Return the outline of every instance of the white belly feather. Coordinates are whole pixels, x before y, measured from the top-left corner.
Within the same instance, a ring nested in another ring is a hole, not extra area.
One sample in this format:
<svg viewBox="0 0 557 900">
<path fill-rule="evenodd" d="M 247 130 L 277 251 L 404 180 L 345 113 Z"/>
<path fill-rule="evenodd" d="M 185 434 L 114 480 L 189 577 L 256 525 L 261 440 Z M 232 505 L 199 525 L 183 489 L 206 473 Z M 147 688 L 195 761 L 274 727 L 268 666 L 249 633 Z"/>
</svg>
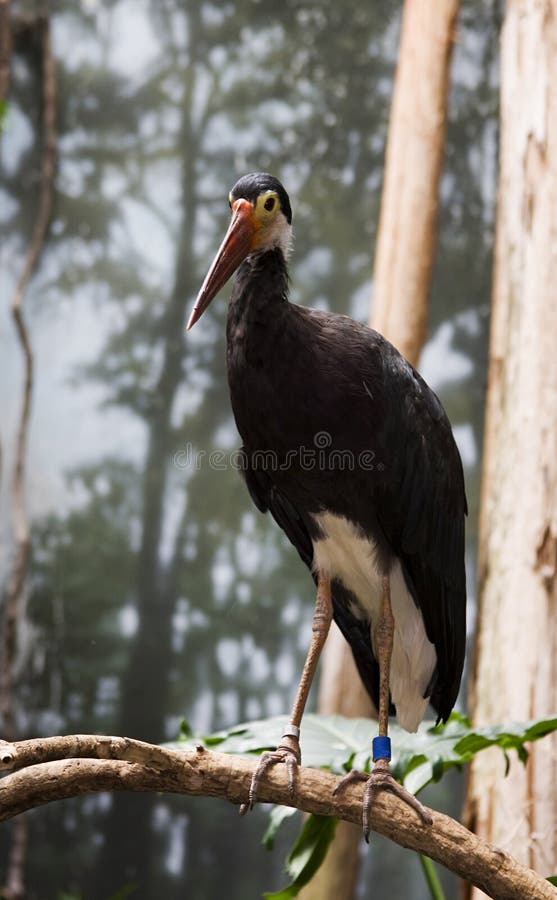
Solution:
<svg viewBox="0 0 557 900">
<path fill-rule="evenodd" d="M 428 701 L 423 696 L 436 666 L 436 651 L 426 634 L 422 616 L 406 586 L 400 564 L 397 559 L 390 573 L 391 603 L 395 624 L 390 674 L 390 691 L 400 725 L 409 731 L 416 731 L 425 714 Z M 350 611 L 359 618 L 368 618 L 371 622 L 371 641 L 375 651 L 375 630 L 379 621 L 381 605 L 381 576 L 377 569 L 375 545 L 349 520 L 326 512 L 313 516 L 324 537 L 314 542 L 314 571 L 337 579 L 359 600 Z"/>
</svg>

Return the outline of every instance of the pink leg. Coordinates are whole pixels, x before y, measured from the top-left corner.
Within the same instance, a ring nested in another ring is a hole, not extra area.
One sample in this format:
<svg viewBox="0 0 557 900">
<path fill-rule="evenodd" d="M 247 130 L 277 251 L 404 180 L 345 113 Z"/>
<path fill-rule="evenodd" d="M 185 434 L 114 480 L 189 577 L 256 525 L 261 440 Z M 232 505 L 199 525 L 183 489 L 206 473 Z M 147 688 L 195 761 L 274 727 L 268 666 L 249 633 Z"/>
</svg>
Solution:
<svg viewBox="0 0 557 900">
<path fill-rule="evenodd" d="M 263 753 L 253 776 L 249 792 L 248 802 L 240 806 L 241 816 L 254 807 L 261 779 L 269 768 L 279 763 L 286 764 L 290 793 L 294 796 L 297 771 L 301 758 L 299 740 L 300 726 L 307 699 L 320 656 L 328 634 L 333 616 L 330 579 L 319 575 L 313 621 L 311 641 L 291 713 L 290 722 L 286 729 L 276 750 Z"/>
<path fill-rule="evenodd" d="M 432 824 L 431 815 L 419 801 L 394 779 L 390 769 L 390 740 L 388 736 L 388 725 L 390 696 L 389 692 L 390 670 L 394 633 L 394 619 L 392 611 L 390 593 L 390 578 L 385 576 L 382 585 L 382 605 L 380 621 L 375 634 L 375 646 L 377 651 L 380 674 L 378 725 L 379 737 L 373 740 L 373 771 L 369 774 L 353 770 L 344 777 L 335 788 L 334 793 L 341 791 L 350 783 L 364 781 L 365 785 L 363 800 L 362 822 L 365 840 L 369 841 L 370 815 L 374 798 L 378 790 L 388 790 L 414 809 L 425 824 Z"/>
</svg>

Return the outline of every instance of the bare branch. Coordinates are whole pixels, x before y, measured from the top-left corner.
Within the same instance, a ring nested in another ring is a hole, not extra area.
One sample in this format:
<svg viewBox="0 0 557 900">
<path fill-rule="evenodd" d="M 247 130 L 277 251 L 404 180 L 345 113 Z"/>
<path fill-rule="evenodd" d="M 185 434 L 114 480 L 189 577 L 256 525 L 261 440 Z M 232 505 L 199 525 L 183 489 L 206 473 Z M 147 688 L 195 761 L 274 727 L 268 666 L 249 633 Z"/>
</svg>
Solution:
<svg viewBox="0 0 557 900">
<path fill-rule="evenodd" d="M 126 738 L 84 735 L 67 736 L 0 744 L 0 767 L 12 772 L 0 781 L 0 820 L 6 820 L 26 810 L 51 801 L 105 790 L 160 791 L 218 798 L 239 804 L 245 800 L 256 763 L 256 759 L 212 752 L 200 747 L 194 750 L 172 750 Z M 526 897 L 535 897 L 539 900 L 557 900 L 557 890 L 548 882 L 505 852 L 483 842 L 459 823 L 444 814 L 432 811 L 433 826 L 425 827 L 407 806 L 392 795 L 385 792 L 379 795 L 372 812 L 372 828 L 400 845 L 425 854 L 479 887 L 495 900 L 522 900 Z M 362 791 L 359 786 L 349 787 L 338 799 L 331 796 L 339 778 L 325 770 L 300 768 L 296 798 L 291 797 L 285 772 L 276 767 L 267 772 L 261 782 L 260 801 L 296 807 L 310 813 L 336 816 L 346 821 L 360 824 Z"/>
<path fill-rule="evenodd" d="M 41 77 L 43 88 L 42 116 L 43 120 L 43 138 L 40 191 L 37 216 L 30 246 L 25 259 L 23 270 L 15 289 L 11 304 L 12 314 L 23 354 L 25 367 L 22 405 L 18 428 L 13 479 L 13 511 L 16 548 L 14 561 L 5 596 L 3 615 L 4 623 L 2 657 L 0 676 L 0 708 L 4 721 L 4 733 L 10 737 L 15 737 L 15 714 L 13 692 L 13 672 L 17 646 L 17 630 L 22 608 L 29 547 L 29 528 L 25 504 L 25 462 L 33 383 L 33 353 L 23 313 L 23 297 L 28 284 L 37 267 L 43 248 L 52 212 L 56 153 L 56 86 L 55 65 L 51 45 L 50 24 L 47 17 L 42 16 L 34 20 L 35 28 L 40 29 L 42 50 Z"/>
</svg>

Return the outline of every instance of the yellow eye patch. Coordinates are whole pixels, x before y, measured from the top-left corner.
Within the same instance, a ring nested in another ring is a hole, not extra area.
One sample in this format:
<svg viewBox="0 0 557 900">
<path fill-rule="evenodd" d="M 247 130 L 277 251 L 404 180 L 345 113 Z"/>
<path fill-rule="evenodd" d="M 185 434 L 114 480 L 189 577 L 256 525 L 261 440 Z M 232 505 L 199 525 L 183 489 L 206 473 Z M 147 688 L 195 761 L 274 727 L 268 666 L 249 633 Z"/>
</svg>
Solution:
<svg viewBox="0 0 557 900">
<path fill-rule="evenodd" d="M 263 192 L 257 196 L 254 205 L 254 217 L 258 226 L 264 226 L 269 225 L 274 218 L 277 212 L 281 209 L 280 202 L 278 195 L 275 191 L 270 190 Z M 228 196 L 229 206 L 232 208 L 236 198 L 231 191 Z"/>
<path fill-rule="evenodd" d="M 276 213 L 280 207 L 278 196 L 275 191 L 265 191 L 257 197 L 255 211 L 258 218 L 264 219 L 268 219 Z"/>
</svg>

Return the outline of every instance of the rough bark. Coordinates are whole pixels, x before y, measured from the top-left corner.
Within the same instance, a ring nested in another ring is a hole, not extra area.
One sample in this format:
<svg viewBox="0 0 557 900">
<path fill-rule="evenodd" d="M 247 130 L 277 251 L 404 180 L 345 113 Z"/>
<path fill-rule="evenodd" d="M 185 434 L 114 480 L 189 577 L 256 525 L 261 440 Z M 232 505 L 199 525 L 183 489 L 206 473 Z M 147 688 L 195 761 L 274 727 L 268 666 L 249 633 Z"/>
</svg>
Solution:
<svg viewBox="0 0 557 900">
<path fill-rule="evenodd" d="M 434 5 L 426 0 L 406 0 L 403 12 L 399 57 L 394 87 L 375 261 L 371 325 L 387 337 L 413 364 L 417 363 L 425 339 L 429 291 L 435 252 L 439 183 L 442 170 L 450 63 L 459 0 L 442 0 Z M 324 654 L 319 706 L 320 712 L 337 712 L 346 715 L 373 715 L 372 704 L 363 689 L 350 651 L 340 632 L 333 626 Z M 353 895 L 357 876 L 358 836 L 350 826 L 341 824 L 318 877 L 299 895 L 305 900 L 349 900 Z M 344 873 L 341 887 L 335 883 L 335 874 L 340 868 Z"/>
<path fill-rule="evenodd" d="M 508 0 L 502 35 L 500 173 L 480 535 L 480 597 L 473 710 L 476 723 L 543 716 L 557 710 L 557 304 L 554 297 L 557 275 L 557 3 L 534 0 Z M 473 764 L 468 794 L 468 820 L 481 837 L 498 843 L 524 862 L 547 874 L 557 873 L 557 739 L 553 736 L 531 751 L 527 768 L 513 765 L 507 779 L 491 752 L 481 756 Z M 475 889 L 471 895 L 476 900 L 482 895 Z"/>
<path fill-rule="evenodd" d="M 0 745 L 0 768 L 10 771 L 0 782 L 0 821 L 8 819 L 26 810 L 51 801 L 104 790 L 163 791 L 226 799 L 237 805 L 245 800 L 257 760 L 238 756 L 211 752 L 200 746 L 193 750 L 172 750 L 126 738 L 92 735 L 71 735 Z M 463 826 L 446 815 L 432 811 L 433 826 L 424 826 L 409 807 L 387 792 L 378 795 L 372 811 L 372 829 L 404 846 L 426 854 L 486 890 L 489 896 L 503 900 L 523 900 L 527 897 L 556 900 L 557 889 L 506 853 L 481 841 Z M 349 787 L 338 797 L 333 797 L 333 790 L 339 779 L 325 770 L 300 768 L 295 799 L 290 793 L 284 767 L 273 767 L 263 777 L 260 790 L 260 801 L 292 806 L 320 815 L 333 815 L 353 823 L 359 823 L 361 818 L 362 787 Z"/>
</svg>

